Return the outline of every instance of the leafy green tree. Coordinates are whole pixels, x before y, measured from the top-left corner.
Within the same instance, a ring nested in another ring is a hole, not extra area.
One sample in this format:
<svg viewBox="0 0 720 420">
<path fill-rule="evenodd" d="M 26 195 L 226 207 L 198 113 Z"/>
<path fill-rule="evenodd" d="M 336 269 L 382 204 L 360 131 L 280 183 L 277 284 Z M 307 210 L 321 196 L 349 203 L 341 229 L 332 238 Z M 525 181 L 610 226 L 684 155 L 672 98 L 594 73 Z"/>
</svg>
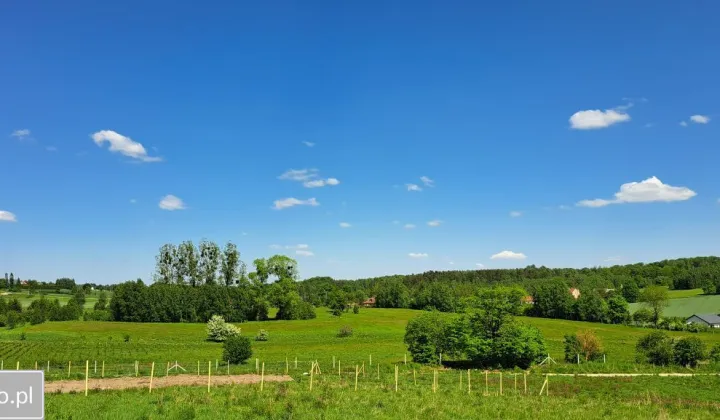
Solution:
<svg viewBox="0 0 720 420">
<path fill-rule="evenodd" d="M 600 296 L 598 292 L 594 290 L 591 290 L 581 294 L 575 304 L 576 312 L 576 316 L 578 320 L 592 322 L 607 322 L 607 315 L 608 311 L 607 302 Z"/>
<path fill-rule="evenodd" d="M 544 339 L 539 329 L 533 326 L 524 325 L 519 323 L 512 322 L 503 325 L 492 345 L 492 352 L 493 356 L 492 363 L 506 368 L 515 367 L 526 369 L 530 367 L 532 363 L 537 362 L 540 357 L 546 355 L 547 351 Z"/>
<path fill-rule="evenodd" d="M 94 310 L 106 310 L 108 302 L 107 297 L 107 295 L 105 291 L 101 291 L 99 295 L 98 300 L 95 304 L 94 306 Z"/>
<path fill-rule="evenodd" d="M 465 314 L 471 326 L 472 331 L 476 334 L 492 340 L 498 336 L 503 325 L 512 321 L 512 317 L 519 312 L 520 302 L 520 298 L 525 293 L 519 292 L 517 288 L 501 287 L 496 287 L 492 288 L 482 288 L 478 290 L 475 296 L 467 300 L 465 304 Z"/>
<path fill-rule="evenodd" d="M 639 340 L 636 346 L 636 358 L 638 362 L 645 362 L 656 365 L 668 365 L 672 363 L 674 359 L 674 355 L 672 339 L 665 333 L 661 331 L 654 331 Z"/>
<path fill-rule="evenodd" d="M 712 348 L 709 354 L 709 356 L 710 360 L 716 363 L 720 362 L 720 344 L 715 344 Z"/>
<path fill-rule="evenodd" d="M 653 313 L 650 309 L 641 307 L 635 311 L 632 315 L 633 320 L 638 323 L 644 324 L 653 322 L 654 317 Z"/>
<path fill-rule="evenodd" d="M 668 291 L 666 287 L 652 285 L 654 286 L 649 286 L 642 290 L 640 297 L 640 301 L 653 312 L 653 322 L 657 325 L 661 317 L 663 309 L 668 305 Z"/>
<path fill-rule="evenodd" d="M 614 295 L 607 300 L 607 316 L 610 323 L 617 324 L 627 324 L 630 320 L 629 306 L 626 300 L 622 296 L 618 295 Z"/>
<path fill-rule="evenodd" d="M 220 249 L 216 243 L 206 240 L 202 240 L 199 245 L 199 253 L 198 270 L 200 277 L 205 285 L 212 285 L 216 284 L 218 268 L 220 261 Z"/>
<path fill-rule="evenodd" d="M 240 254 L 235 244 L 229 241 L 225 246 L 222 255 L 222 260 L 221 271 L 223 283 L 227 286 L 231 286 L 237 284 L 240 276 Z"/>
<path fill-rule="evenodd" d="M 183 279 L 183 284 L 188 284 L 194 287 L 202 284 L 198 270 L 199 258 L 198 251 L 192 241 L 183 241 L 178 247 L 176 252 L 177 256 L 176 261 L 177 261 L 179 270 Z"/>
<path fill-rule="evenodd" d="M 625 299 L 628 303 L 634 303 L 638 301 L 640 293 L 640 290 L 637 284 L 634 280 L 629 280 L 628 282 L 622 285 L 622 294 Z"/>
<path fill-rule="evenodd" d="M 447 320 L 437 311 L 426 312 L 410 320 L 407 325 L 404 340 L 414 361 L 420 363 L 437 363 L 439 360 L 439 356 L 443 351 L 445 347 L 447 331 Z"/>
<path fill-rule="evenodd" d="M 334 316 L 341 316 L 343 312 L 347 311 L 347 301 L 348 299 L 346 295 L 343 291 L 339 289 L 333 290 L 328 297 L 328 306 Z"/>
<path fill-rule="evenodd" d="M 561 279 L 553 279 L 539 283 L 536 287 L 534 295 L 533 315 L 548 318 L 568 319 L 572 317 L 574 300 L 571 295 L 567 283 Z"/>
<path fill-rule="evenodd" d="M 408 308 L 410 305 L 410 296 L 408 288 L 400 281 L 395 280 L 389 281 L 383 283 L 378 290 L 376 296 L 376 306 L 380 308 Z"/>
<path fill-rule="evenodd" d="M 696 367 L 699 361 L 705 359 L 706 350 L 704 342 L 697 337 L 685 337 L 687 338 L 682 338 L 675 343 L 674 348 L 674 361 L 681 366 L 685 366 Z"/>
<path fill-rule="evenodd" d="M 174 282 L 175 278 L 174 272 L 176 257 L 176 247 L 172 244 L 167 243 L 160 248 L 158 255 L 156 257 L 156 264 L 155 281 L 164 284 L 170 284 Z"/>
</svg>

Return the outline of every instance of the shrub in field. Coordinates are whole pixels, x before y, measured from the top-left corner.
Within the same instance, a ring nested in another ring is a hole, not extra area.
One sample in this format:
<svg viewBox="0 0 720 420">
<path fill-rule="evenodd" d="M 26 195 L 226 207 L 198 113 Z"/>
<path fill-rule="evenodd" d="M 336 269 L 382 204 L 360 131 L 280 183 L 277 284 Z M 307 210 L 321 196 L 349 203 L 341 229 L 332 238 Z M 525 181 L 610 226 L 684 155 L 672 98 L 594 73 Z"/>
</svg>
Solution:
<svg viewBox="0 0 720 420">
<path fill-rule="evenodd" d="M 522 369 L 526 369 L 530 367 L 533 362 L 537 362 L 540 357 L 546 355 L 547 353 L 543 337 L 540 331 L 535 327 L 512 322 L 505 324 L 500 330 L 499 334 L 492 343 L 493 351 L 493 359 L 490 363 L 504 367 L 518 367 Z"/>
<path fill-rule="evenodd" d="M 338 333 L 338 337 L 342 338 L 347 337 L 349 337 L 353 335 L 353 328 L 349 326 L 346 325 L 341 328 Z"/>
<path fill-rule="evenodd" d="M 112 316 L 110 310 L 94 310 L 92 311 L 88 311 L 84 312 L 83 316 L 83 320 L 88 321 L 112 321 Z"/>
<path fill-rule="evenodd" d="M 650 310 L 646 308 L 639 308 L 632 316 L 633 320 L 638 323 L 649 323 L 653 321 L 654 316 L 651 310 Z"/>
<path fill-rule="evenodd" d="M 131 338 L 129 334 L 124 334 L 123 337 L 124 342 L 129 342 Z"/>
<path fill-rule="evenodd" d="M 710 361 L 717 362 L 715 363 L 720 362 L 720 344 L 715 344 L 711 350 L 709 354 Z"/>
<path fill-rule="evenodd" d="M 359 304 L 358 306 L 357 304 L 353 306 L 353 313 L 355 314 L 359 314 L 360 310 Z"/>
<path fill-rule="evenodd" d="M 252 348 L 250 338 L 238 335 L 229 337 L 226 339 L 223 345 L 223 360 L 227 360 L 231 363 L 243 363 L 249 359 L 252 355 Z"/>
<path fill-rule="evenodd" d="M 696 367 L 698 362 L 705 358 L 705 345 L 703 341 L 697 337 L 686 337 L 677 341 L 674 346 L 674 361 L 678 364 L 684 366 Z"/>
<path fill-rule="evenodd" d="M 608 299 L 607 304 L 607 314 L 609 322 L 615 324 L 625 324 L 629 322 L 631 318 L 629 311 L 629 306 L 627 301 L 620 295 L 614 295 Z"/>
<path fill-rule="evenodd" d="M 440 354 L 443 350 L 447 332 L 447 322 L 443 316 L 437 311 L 426 312 L 410 320 L 407 325 L 404 340 L 414 361 L 420 363 L 437 363 Z"/>
<path fill-rule="evenodd" d="M 269 337 L 269 333 L 266 330 L 262 329 L 256 334 L 255 339 L 255 341 L 268 341 Z"/>
<path fill-rule="evenodd" d="M 9 311 L 6 315 L 5 323 L 8 329 L 13 329 L 23 324 L 24 320 L 22 314 L 15 311 Z"/>
<path fill-rule="evenodd" d="M 575 362 L 577 359 L 577 355 L 579 355 L 586 361 L 598 360 L 602 358 L 603 352 L 602 345 L 598 337 L 592 331 L 589 330 L 585 331 L 581 331 L 574 335 L 565 335 L 565 360 L 568 362 Z"/>
<path fill-rule="evenodd" d="M 24 332 L 23 330 L 20 335 L 20 339 L 21 341 L 25 341 L 27 337 L 25 330 Z"/>
<path fill-rule="evenodd" d="M 218 315 L 213 315 L 206 325 L 207 337 L 209 341 L 221 342 L 226 340 L 227 338 L 240 335 L 240 331 L 238 328 L 231 324 L 226 323 L 223 317 Z"/>
<path fill-rule="evenodd" d="M 673 345 L 672 340 L 667 334 L 661 331 L 654 331 L 639 340 L 636 346 L 636 360 L 639 362 L 645 362 L 656 365 L 668 365 L 672 363 L 674 359 Z"/>
</svg>

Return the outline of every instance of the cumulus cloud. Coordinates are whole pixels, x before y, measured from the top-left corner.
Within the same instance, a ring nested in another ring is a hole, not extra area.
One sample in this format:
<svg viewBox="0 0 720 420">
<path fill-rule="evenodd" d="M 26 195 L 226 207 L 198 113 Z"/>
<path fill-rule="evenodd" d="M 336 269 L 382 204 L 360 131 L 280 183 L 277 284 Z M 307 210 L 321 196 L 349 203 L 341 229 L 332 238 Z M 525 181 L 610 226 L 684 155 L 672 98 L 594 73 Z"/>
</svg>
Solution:
<svg viewBox="0 0 720 420">
<path fill-rule="evenodd" d="M 128 157 L 144 162 L 157 162 L 162 161 L 162 158 L 148 156 L 147 151 L 141 143 L 135 141 L 130 138 L 111 130 L 101 130 L 91 135 L 94 142 L 99 146 L 106 142 L 110 144 L 109 150 L 112 152 L 116 152 Z"/>
<path fill-rule="evenodd" d="M 434 180 L 433 180 L 426 176 L 421 176 L 420 179 L 426 187 L 433 187 L 434 185 Z"/>
<path fill-rule="evenodd" d="M 527 258 L 525 254 L 521 253 L 516 253 L 512 251 L 506 250 L 505 250 L 491 256 L 490 259 L 498 259 L 519 260 L 523 260 Z"/>
<path fill-rule="evenodd" d="M 522 212 L 520 211 L 512 211 L 509 213 L 510 217 L 518 217 L 522 216 Z"/>
<path fill-rule="evenodd" d="M 308 147 L 314 147 L 315 145 L 315 143 L 307 141 L 303 141 L 302 143 Z"/>
<path fill-rule="evenodd" d="M 302 182 L 306 188 L 313 188 L 338 185 L 341 182 L 335 178 L 331 178 L 323 179 L 319 177 L 319 173 L 317 169 L 299 169 L 301 170 L 290 169 L 278 177 L 278 179 Z"/>
<path fill-rule="evenodd" d="M 710 119 L 708 116 L 702 115 L 694 115 L 690 117 L 691 121 L 698 124 L 705 124 L 709 123 Z"/>
<path fill-rule="evenodd" d="M 685 201 L 698 194 L 686 187 L 676 187 L 662 183 L 657 177 L 654 176 L 640 182 L 633 182 L 622 184 L 619 191 L 615 193 L 613 199 L 599 199 L 583 200 L 577 203 L 576 206 L 587 207 L 601 207 L 613 204 L 631 203 L 654 202 L 666 202 Z"/>
<path fill-rule="evenodd" d="M 427 258 L 429 254 L 425 253 L 410 253 L 407 255 L 411 258 L 419 259 L 422 258 Z"/>
<path fill-rule="evenodd" d="M 422 188 L 416 184 L 414 184 L 408 183 L 410 184 L 406 184 L 407 190 L 410 191 L 418 191 L 416 192 L 422 191 Z"/>
<path fill-rule="evenodd" d="M 1 210 L 0 211 L 0 222 L 17 222 L 17 218 L 15 214 L 9 211 Z"/>
<path fill-rule="evenodd" d="M 272 208 L 279 210 L 295 206 L 299 206 L 303 205 L 310 206 L 317 206 L 321 204 L 314 198 L 310 198 L 306 200 L 302 200 L 295 198 L 292 197 L 274 201 L 274 207 Z"/>
<path fill-rule="evenodd" d="M 585 110 L 574 113 L 569 120 L 571 129 L 585 130 L 600 129 L 605 128 L 618 123 L 630 121 L 631 117 L 625 111 L 632 105 L 630 104 L 603 111 L 598 109 L 594 110 Z"/>
<path fill-rule="evenodd" d="M 340 224 L 339 222 L 339 226 L 342 228 L 348 228 L 352 226 L 350 223 L 345 222 L 341 222 Z"/>
<path fill-rule="evenodd" d="M 440 226 L 443 222 L 444 221 L 438 220 L 432 220 L 428 222 L 427 221 L 427 225 L 431 227 L 436 227 Z"/>
<path fill-rule="evenodd" d="M 170 194 L 163 197 L 159 203 L 159 208 L 170 211 L 181 210 L 186 209 L 184 202 L 178 197 Z"/>
<path fill-rule="evenodd" d="M 15 137 L 21 140 L 24 139 L 29 136 L 31 132 L 30 131 L 29 129 L 17 129 L 19 130 L 14 130 L 11 134 L 12 137 Z"/>
<path fill-rule="evenodd" d="M 417 226 L 416 225 L 408 223 L 409 224 L 405 224 L 404 227 L 406 229 L 413 229 Z"/>
</svg>

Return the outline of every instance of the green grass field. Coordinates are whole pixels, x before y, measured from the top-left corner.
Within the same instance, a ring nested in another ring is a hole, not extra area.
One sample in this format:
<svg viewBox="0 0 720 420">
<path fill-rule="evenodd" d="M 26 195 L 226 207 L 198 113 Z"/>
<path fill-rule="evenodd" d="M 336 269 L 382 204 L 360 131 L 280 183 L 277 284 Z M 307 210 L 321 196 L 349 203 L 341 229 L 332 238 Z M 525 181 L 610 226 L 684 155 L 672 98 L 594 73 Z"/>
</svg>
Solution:
<svg viewBox="0 0 720 420">
<path fill-rule="evenodd" d="M 720 314 L 720 295 L 690 295 L 693 297 L 685 297 L 673 298 L 669 300 L 669 304 L 663 311 L 664 316 L 688 317 L 694 314 Z M 643 305 L 640 303 L 629 304 L 631 313 L 633 313 Z M 678 291 L 681 292 L 691 292 L 689 291 Z"/>
<path fill-rule="evenodd" d="M 230 366 L 231 374 L 255 372 L 255 357 L 265 363 L 266 374 L 284 373 L 286 368 L 295 381 L 287 384 L 266 384 L 262 394 L 256 385 L 225 386 L 211 389 L 194 387 L 158 389 L 151 394 L 144 390 L 112 391 L 92 391 L 87 398 L 76 394 L 47 394 L 47 418 L 95 419 L 100 412 L 107 419 L 144 418 L 398 418 L 564 418 L 568 416 L 590 418 L 717 418 L 720 412 L 717 394 L 720 377 L 672 378 L 649 377 L 611 378 L 551 377 L 550 397 L 538 396 L 545 372 L 652 372 L 673 370 L 687 372 L 684 368 L 656 368 L 634 363 L 634 347 L 637 339 L 650 331 L 641 328 L 534 318 L 520 319 L 543 330 L 552 357 L 559 363 L 532 369 L 528 377 L 529 395 L 516 395 L 510 371 L 505 372 L 505 396 L 483 396 L 484 374 L 473 370 L 474 390 L 468 395 L 466 378 L 462 389 L 459 382 L 461 370 L 440 370 L 438 393 L 431 391 L 431 368 L 404 362 L 405 347 L 402 341 L 407 320 L 420 313 L 412 310 L 370 309 L 337 318 L 318 308 L 318 319 L 306 321 L 272 321 L 238 324 L 245 335 L 254 336 L 259 329 L 268 329 L 271 338 L 266 342 L 254 342 L 254 355 L 249 364 Z M 226 375 L 228 367 L 221 361 L 222 345 L 205 341 L 205 324 L 143 324 L 77 321 L 73 322 L 52 322 L 0 332 L 0 359 L 4 369 L 15 369 L 19 360 L 21 369 L 46 368 L 48 359 L 52 365 L 47 380 L 84 378 L 85 360 L 90 360 L 90 377 L 99 378 L 105 361 L 105 377 L 134 375 L 134 360 L 140 361 L 140 375 L 148 376 L 151 362 L 156 362 L 156 374 L 164 377 L 167 363 L 177 361 L 194 375 L 200 361 L 201 375 L 206 375 L 209 360 L 213 375 Z M 590 363 L 578 365 L 563 362 L 563 336 L 583 329 L 594 329 L 606 348 L 607 363 Z M 324 372 L 315 378 L 314 390 L 310 393 L 307 373 L 312 360 L 318 360 Z M 359 378 L 359 392 L 353 390 L 354 366 L 364 364 L 368 374 Z M 697 333 L 708 345 L 720 342 L 720 334 Z M 348 338 L 337 338 L 336 333 L 344 325 L 352 326 L 355 334 Z M 492 374 L 489 383 L 489 393 L 498 393 L 498 374 Z M 399 392 L 394 393 L 394 364 L 400 365 Z M 338 377 L 331 365 L 333 357 L 341 364 L 342 375 Z M 714 372 L 718 366 L 704 364 L 697 371 Z M 417 379 L 413 381 L 412 368 L 417 370 Z M 675 336 L 690 335 L 686 333 L 670 333 Z M 380 380 L 376 375 L 380 364 Z"/>
<path fill-rule="evenodd" d="M 31 295 L 27 292 L 11 292 L 13 293 L 8 293 L 2 296 L 7 300 L 17 298 L 23 307 L 23 308 L 27 308 L 31 303 L 33 301 L 41 298 L 41 295 L 38 293 Z M 66 305 L 72 296 L 68 294 L 52 293 L 48 293 L 44 295 L 46 299 L 52 300 L 57 299 L 60 301 L 61 305 Z M 97 301 L 98 300 L 99 292 L 93 292 L 86 296 L 86 301 L 84 305 L 84 309 L 92 309 Z M 112 296 L 110 292 L 106 292 L 109 303 L 111 296 Z"/>
</svg>

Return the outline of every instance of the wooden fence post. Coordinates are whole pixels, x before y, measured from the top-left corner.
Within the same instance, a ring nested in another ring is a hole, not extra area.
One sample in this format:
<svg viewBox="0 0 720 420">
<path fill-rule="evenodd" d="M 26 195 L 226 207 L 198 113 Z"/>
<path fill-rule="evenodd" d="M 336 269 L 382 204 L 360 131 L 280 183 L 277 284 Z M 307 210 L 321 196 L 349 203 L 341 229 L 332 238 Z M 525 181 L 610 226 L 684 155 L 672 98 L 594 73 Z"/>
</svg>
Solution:
<svg viewBox="0 0 720 420">
<path fill-rule="evenodd" d="M 264 362 L 262 363 L 261 374 L 261 379 L 260 390 L 262 393 L 264 386 Z"/>
<path fill-rule="evenodd" d="M 369 366 L 372 366 L 372 354 L 370 354 L 369 357 Z"/>
<path fill-rule="evenodd" d="M 70 377 L 71 371 L 71 361 L 69 361 L 68 366 L 68 377 Z"/>
<path fill-rule="evenodd" d="M 399 369 L 397 365 L 395 365 L 395 392 L 399 391 L 398 390 L 398 371 Z"/>
<path fill-rule="evenodd" d="M 286 365 L 285 374 L 287 375 L 289 372 L 289 362 L 287 356 L 286 359 Z"/>
<path fill-rule="evenodd" d="M 485 395 L 489 395 L 488 375 L 488 371 L 486 369 L 485 374 L 485 383 L 486 381 Z"/>
<path fill-rule="evenodd" d="M 228 360 L 227 363 L 227 374 L 229 377 L 230 373 L 230 360 Z"/>
<path fill-rule="evenodd" d="M 97 362 L 95 359 L 94 364 L 94 374 L 98 373 L 97 372 Z"/>
<path fill-rule="evenodd" d="M 89 395 L 88 394 L 88 385 L 89 367 L 89 360 L 86 360 L 85 379 L 85 396 Z"/>
<path fill-rule="evenodd" d="M 377 378 L 379 381 L 380 377 L 380 365 L 378 364 L 376 364 L 377 368 Z"/>
<path fill-rule="evenodd" d="M 198 359 L 197 364 L 197 376 L 200 376 L 200 363 Z"/>
<path fill-rule="evenodd" d="M 155 363 L 154 361 L 152 362 L 150 379 L 149 388 L 149 393 L 153 392 L 152 391 L 152 387 L 154 374 L 154 369 Z"/>
<path fill-rule="evenodd" d="M 169 374 L 169 369 L 170 367 L 169 360 L 166 365 L 166 378 Z"/>
<path fill-rule="evenodd" d="M 469 395 L 471 392 L 471 373 L 470 369 L 468 369 L 467 374 L 468 393 Z"/>
<path fill-rule="evenodd" d="M 546 379 L 545 382 L 547 386 L 546 387 L 546 396 L 549 396 L 549 375 L 546 375 Z"/>
<path fill-rule="evenodd" d="M 16 366 L 16 370 L 20 370 L 20 363 L 21 362 L 17 361 Z"/>
<path fill-rule="evenodd" d="M 527 394 L 527 372 L 524 372 L 524 393 Z"/>
<path fill-rule="evenodd" d="M 48 374 L 50 371 L 50 362 L 48 359 L 47 364 L 47 368 L 46 370 Z"/>
<path fill-rule="evenodd" d="M 405 353 L 404 356 L 404 363 L 406 366 L 407 362 L 407 353 Z"/>
<path fill-rule="evenodd" d="M 514 375 L 514 391 L 517 392 L 517 373 L 512 374 Z"/>
<path fill-rule="evenodd" d="M 297 364 L 298 366 L 298 360 L 296 355 L 295 359 L 294 368 L 296 369 L 298 368 Z"/>
<path fill-rule="evenodd" d="M 332 357 L 332 365 L 333 369 L 336 367 L 335 358 L 334 354 Z"/>
<path fill-rule="evenodd" d="M 463 387 L 463 373 L 461 370 L 459 373 L 459 382 L 460 388 L 462 391 Z"/>
<path fill-rule="evenodd" d="M 259 374 L 259 360 L 260 359 L 256 358 L 256 374 Z"/>
<path fill-rule="evenodd" d="M 211 361 L 208 361 L 208 393 L 210 393 L 211 379 L 211 370 L 212 364 L 211 366 Z"/>
<path fill-rule="evenodd" d="M 415 387 L 417 385 L 416 378 L 416 371 L 417 370 L 413 369 L 413 378 Z"/>
<path fill-rule="evenodd" d="M 309 388 L 311 392 L 312 390 L 313 385 L 314 369 L 314 362 L 312 362 L 313 364 L 311 368 L 310 377 L 310 381 Z"/>
<path fill-rule="evenodd" d="M 339 358 L 338 361 L 338 376 L 341 377 L 341 363 Z"/>
<path fill-rule="evenodd" d="M 136 360 L 135 363 L 135 376 L 138 377 L 139 373 L 139 361 Z"/>
<path fill-rule="evenodd" d="M 33 370 L 38 370 L 38 363 L 36 360 L 35 365 L 35 369 Z"/>
<path fill-rule="evenodd" d="M 359 369 L 358 365 L 356 365 L 355 374 L 355 391 L 357 391 L 358 383 Z"/>
<path fill-rule="evenodd" d="M 500 391 L 500 395 L 503 395 L 503 374 L 501 370 L 500 375 Z"/>
<path fill-rule="evenodd" d="M 101 377 L 104 378 L 105 363 L 104 359 L 102 362 L 101 373 Z"/>
</svg>

